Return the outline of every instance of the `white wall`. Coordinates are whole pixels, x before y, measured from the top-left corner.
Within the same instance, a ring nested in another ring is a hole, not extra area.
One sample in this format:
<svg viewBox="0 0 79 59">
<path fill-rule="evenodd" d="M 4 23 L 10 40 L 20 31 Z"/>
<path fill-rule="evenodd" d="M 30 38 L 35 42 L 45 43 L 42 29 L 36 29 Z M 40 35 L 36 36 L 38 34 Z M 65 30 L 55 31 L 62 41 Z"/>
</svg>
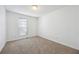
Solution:
<svg viewBox="0 0 79 59">
<path fill-rule="evenodd" d="M 46 38 L 50 40 L 55 41 L 57 42 L 68 46 L 79 50 L 79 6 L 71 6 L 63 8 L 62 8 L 58 10 L 52 12 L 46 15 L 39 18 L 39 36 Z"/>
<path fill-rule="evenodd" d="M 5 14 L 5 10 L 4 6 L 0 6 L 0 53 L 1 51 L 4 46 L 6 42 L 6 20 L 5 17 L 6 19 Z"/>
<path fill-rule="evenodd" d="M 28 35 L 26 37 L 36 36 L 37 34 L 37 18 L 35 17 L 28 16 L 21 14 L 13 12 L 7 11 L 7 27 L 8 25 L 7 30 L 7 35 L 8 33 L 7 38 L 7 40 L 10 41 L 20 39 L 22 37 L 18 37 L 17 33 L 18 29 L 17 24 L 18 19 L 23 18 L 29 19 L 28 20 L 28 30 L 27 28 L 28 32 Z"/>
</svg>

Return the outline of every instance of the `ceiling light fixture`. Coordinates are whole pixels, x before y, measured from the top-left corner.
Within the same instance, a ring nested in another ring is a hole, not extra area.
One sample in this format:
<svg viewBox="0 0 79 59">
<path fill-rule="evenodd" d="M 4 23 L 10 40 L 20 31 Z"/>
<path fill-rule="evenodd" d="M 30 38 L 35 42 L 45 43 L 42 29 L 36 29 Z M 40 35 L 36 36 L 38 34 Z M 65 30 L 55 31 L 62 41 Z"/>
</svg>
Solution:
<svg viewBox="0 0 79 59">
<path fill-rule="evenodd" d="M 38 8 L 38 6 L 36 5 L 32 5 L 32 9 L 35 10 L 39 9 Z"/>
</svg>

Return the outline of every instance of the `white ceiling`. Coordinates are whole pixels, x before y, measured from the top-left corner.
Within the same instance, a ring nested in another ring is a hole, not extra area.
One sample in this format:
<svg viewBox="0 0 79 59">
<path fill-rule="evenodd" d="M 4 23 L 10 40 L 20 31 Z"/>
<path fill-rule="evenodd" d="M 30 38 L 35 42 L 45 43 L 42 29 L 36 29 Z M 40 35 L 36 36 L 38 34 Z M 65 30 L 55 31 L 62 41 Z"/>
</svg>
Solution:
<svg viewBox="0 0 79 59">
<path fill-rule="evenodd" d="M 19 13 L 31 16 L 38 17 L 39 17 L 51 12 L 64 7 L 63 5 L 61 6 L 62 5 L 57 6 L 59 5 L 39 5 L 37 10 L 36 11 L 32 9 L 32 5 L 8 5 L 6 6 L 7 10 Z"/>
</svg>

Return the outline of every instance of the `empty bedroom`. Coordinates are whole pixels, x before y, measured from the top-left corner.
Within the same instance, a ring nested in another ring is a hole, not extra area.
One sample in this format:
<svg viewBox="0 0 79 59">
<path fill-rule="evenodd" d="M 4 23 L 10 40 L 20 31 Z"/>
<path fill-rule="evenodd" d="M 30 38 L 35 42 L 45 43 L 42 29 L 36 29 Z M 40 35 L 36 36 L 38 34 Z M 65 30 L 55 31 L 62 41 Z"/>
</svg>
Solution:
<svg viewBox="0 0 79 59">
<path fill-rule="evenodd" d="M 0 54 L 79 54 L 79 5 L 0 5 Z"/>
</svg>

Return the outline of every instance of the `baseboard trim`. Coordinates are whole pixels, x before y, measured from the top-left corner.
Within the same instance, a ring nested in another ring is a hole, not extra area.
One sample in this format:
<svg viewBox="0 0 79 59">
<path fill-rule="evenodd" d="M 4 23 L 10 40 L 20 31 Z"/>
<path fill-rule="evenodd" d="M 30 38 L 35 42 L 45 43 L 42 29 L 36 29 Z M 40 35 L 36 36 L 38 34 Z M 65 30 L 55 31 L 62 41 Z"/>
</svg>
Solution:
<svg viewBox="0 0 79 59">
<path fill-rule="evenodd" d="M 36 36 L 28 36 L 30 37 L 18 38 L 14 40 L 15 39 L 11 40 L 7 40 L 7 42 L 16 41 L 24 39 L 27 39 L 33 37 L 38 37 Z"/>
<path fill-rule="evenodd" d="M 6 41 L 5 44 L 4 43 L 0 49 L 0 53 L 1 53 L 6 44 Z"/>
<path fill-rule="evenodd" d="M 64 42 L 61 42 L 54 40 L 49 39 L 46 37 L 39 35 L 39 37 L 49 40 L 50 40 L 57 43 L 68 47 L 79 51 L 79 49 L 73 47 L 63 43 Z"/>
</svg>

